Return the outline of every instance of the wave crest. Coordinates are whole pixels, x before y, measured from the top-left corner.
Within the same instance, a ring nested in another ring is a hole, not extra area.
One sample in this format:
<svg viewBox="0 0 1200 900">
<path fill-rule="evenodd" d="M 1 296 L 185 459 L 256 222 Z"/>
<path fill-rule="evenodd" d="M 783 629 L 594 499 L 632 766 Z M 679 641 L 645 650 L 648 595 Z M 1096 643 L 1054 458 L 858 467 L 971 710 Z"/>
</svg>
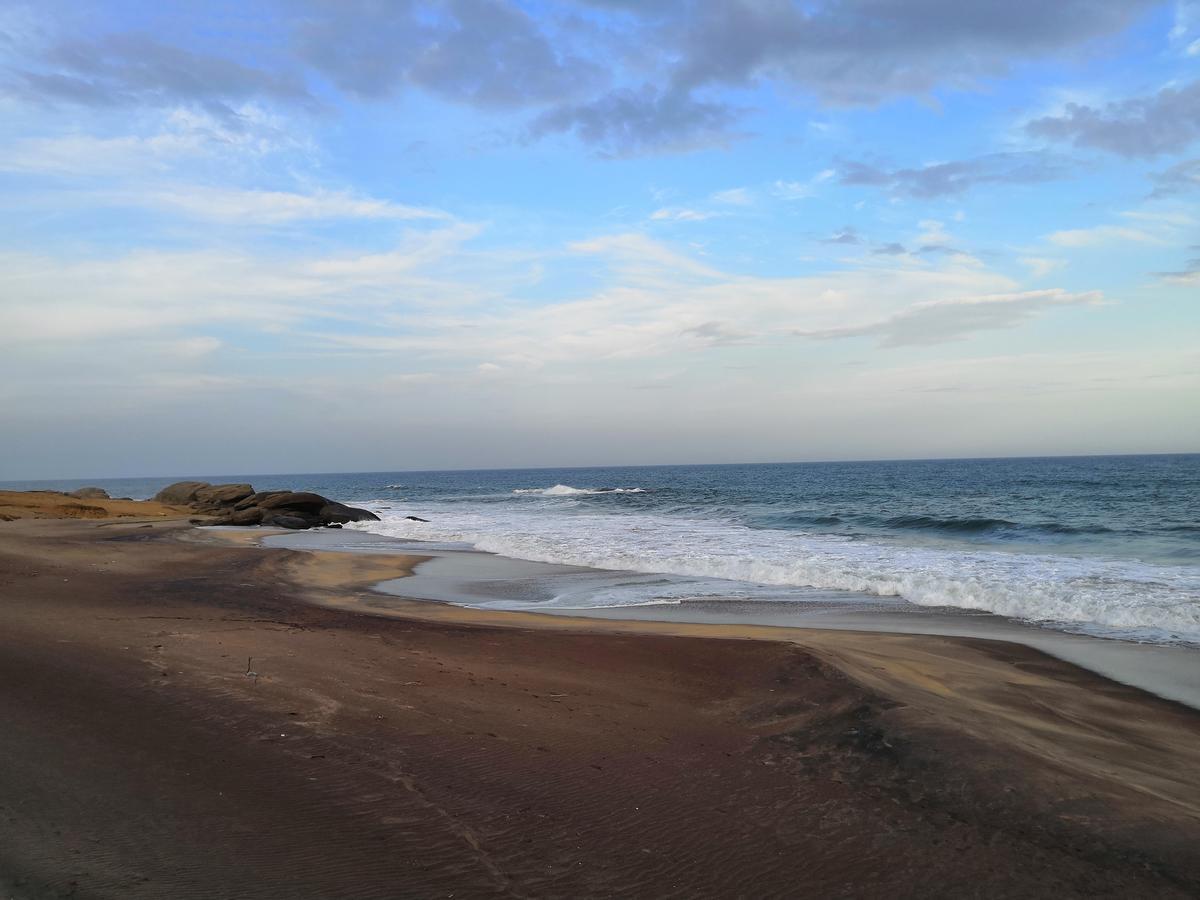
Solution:
<svg viewBox="0 0 1200 900">
<path fill-rule="evenodd" d="M 604 494 L 626 494 L 647 493 L 646 489 L 638 487 L 630 488 L 578 488 L 562 484 L 557 484 L 548 488 L 513 489 L 512 493 L 522 495 L 561 496 L 593 495 Z"/>
<path fill-rule="evenodd" d="M 1073 526 L 1055 522 L 1025 524 L 998 518 L 976 517 L 954 517 L 942 518 L 926 515 L 902 515 L 885 520 L 883 524 L 891 528 L 929 530 L 957 533 L 975 533 L 1005 531 L 1050 534 L 1108 533 L 1112 530 L 1101 526 Z"/>
<path fill-rule="evenodd" d="M 1107 559 L 894 545 L 786 530 L 755 529 L 720 521 L 687 519 L 634 512 L 622 514 L 530 512 L 482 507 L 456 509 L 451 519 L 442 514 L 434 525 L 404 521 L 393 515 L 357 527 L 393 536 L 466 542 L 483 551 L 537 561 L 610 570 L 741 582 L 752 595 L 756 585 L 842 591 L 878 597 L 899 597 L 919 606 L 948 606 L 985 611 L 1035 622 L 1122 631 L 1146 630 L 1155 639 L 1200 641 L 1200 569 Z"/>
</svg>

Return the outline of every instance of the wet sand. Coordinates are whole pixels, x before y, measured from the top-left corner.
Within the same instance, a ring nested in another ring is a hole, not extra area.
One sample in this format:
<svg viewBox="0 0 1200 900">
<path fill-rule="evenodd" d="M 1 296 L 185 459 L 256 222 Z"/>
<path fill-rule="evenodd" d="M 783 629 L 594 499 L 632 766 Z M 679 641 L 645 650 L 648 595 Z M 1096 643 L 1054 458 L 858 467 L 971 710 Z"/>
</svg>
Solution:
<svg viewBox="0 0 1200 900">
<path fill-rule="evenodd" d="M 680 623 L 617 622 L 482 611 L 397 599 L 386 617 L 364 610 L 376 581 L 404 576 L 416 557 L 261 549 L 172 521 L 0 521 L 0 895 L 123 897 L 733 897 L 1194 896 L 1200 892 L 1200 714 L 1018 645 L 965 638 L 812 630 L 781 638 L 778 629 Z"/>
<path fill-rule="evenodd" d="M 1200 647 L 1141 643 L 1055 630 L 979 611 L 916 606 L 899 599 L 840 594 L 826 601 L 703 600 L 616 607 L 564 607 L 548 601 L 557 595 L 580 596 L 605 585 L 660 577 L 519 560 L 464 548 L 395 539 L 363 531 L 311 531 L 270 535 L 260 539 L 264 546 L 314 550 L 336 549 L 356 553 L 416 553 L 424 557 L 410 576 L 377 584 L 379 594 L 487 609 L 535 611 L 554 615 L 628 621 L 734 626 L 745 636 L 804 641 L 811 629 L 968 637 L 1022 644 L 1110 678 L 1200 710 Z M 393 602 L 383 595 L 362 601 L 363 607 L 384 615 Z M 243 532 L 240 539 L 260 541 L 254 532 Z M 765 627 L 794 631 L 761 631 Z"/>
</svg>

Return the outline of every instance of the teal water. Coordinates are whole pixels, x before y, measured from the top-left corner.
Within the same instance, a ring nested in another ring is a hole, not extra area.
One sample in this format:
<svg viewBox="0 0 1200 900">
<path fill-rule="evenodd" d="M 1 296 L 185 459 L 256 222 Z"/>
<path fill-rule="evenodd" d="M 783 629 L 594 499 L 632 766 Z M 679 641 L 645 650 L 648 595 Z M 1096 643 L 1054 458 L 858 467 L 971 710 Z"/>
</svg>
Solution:
<svg viewBox="0 0 1200 900">
<path fill-rule="evenodd" d="M 725 600 L 807 603 L 865 596 L 926 607 L 944 606 L 987 611 L 1049 626 L 1137 640 L 1200 643 L 1200 455 L 551 469 L 205 477 L 209 480 L 248 480 L 261 490 L 282 487 L 312 490 L 375 509 L 384 519 L 361 527 L 392 537 L 466 545 L 517 558 L 637 573 L 626 586 L 608 581 L 596 591 L 576 590 L 535 600 L 541 606 L 603 607 Z M 116 495 L 147 497 L 172 479 L 91 480 Z M 81 481 L 8 486 L 72 488 Z"/>
</svg>

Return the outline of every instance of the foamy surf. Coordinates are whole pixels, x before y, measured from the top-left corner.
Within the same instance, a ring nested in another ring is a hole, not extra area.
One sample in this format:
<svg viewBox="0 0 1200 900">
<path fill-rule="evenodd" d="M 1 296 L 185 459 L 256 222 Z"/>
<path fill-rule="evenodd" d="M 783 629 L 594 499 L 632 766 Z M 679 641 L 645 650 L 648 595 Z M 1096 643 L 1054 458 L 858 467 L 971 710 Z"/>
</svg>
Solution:
<svg viewBox="0 0 1200 900">
<path fill-rule="evenodd" d="M 525 510 L 508 505 L 459 504 L 452 508 L 432 506 L 405 510 L 433 521 L 416 523 L 385 512 L 383 521 L 356 527 L 401 538 L 464 542 L 481 550 L 515 558 L 600 569 L 720 580 L 719 594 L 744 599 L 783 599 L 780 588 L 813 589 L 901 599 L 916 605 L 985 611 L 1026 621 L 1143 640 L 1200 642 L 1200 567 L 1161 566 L 1122 560 L 908 546 L 791 531 L 749 528 L 735 523 L 637 513 L 580 515 L 543 508 Z M 642 586 L 623 591 L 609 587 L 600 597 L 571 597 L 571 604 L 618 606 L 679 599 L 648 595 Z M 803 600 L 802 590 L 789 599 Z"/>
<path fill-rule="evenodd" d="M 511 492 L 516 495 L 533 495 L 555 497 L 565 497 L 583 495 L 618 494 L 630 494 L 647 493 L 646 489 L 638 487 L 628 488 L 578 488 L 563 484 L 557 484 L 547 488 L 527 488 L 515 489 Z"/>
</svg>

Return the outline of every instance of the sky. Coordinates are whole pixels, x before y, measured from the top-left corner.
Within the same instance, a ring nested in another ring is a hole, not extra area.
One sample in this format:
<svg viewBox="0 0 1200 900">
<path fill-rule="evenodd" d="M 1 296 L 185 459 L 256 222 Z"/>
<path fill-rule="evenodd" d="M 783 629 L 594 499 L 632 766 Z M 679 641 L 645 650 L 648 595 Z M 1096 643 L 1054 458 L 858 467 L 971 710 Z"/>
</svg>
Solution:
<svg viewBox="0 0 1200 900">
<path fill-rule="evenodd" d="M 0 479 L 1191 451 L 1200 450 L 1200 3 L 1122 0 L 314 0 L 0 3 Z"/>
</svg>

